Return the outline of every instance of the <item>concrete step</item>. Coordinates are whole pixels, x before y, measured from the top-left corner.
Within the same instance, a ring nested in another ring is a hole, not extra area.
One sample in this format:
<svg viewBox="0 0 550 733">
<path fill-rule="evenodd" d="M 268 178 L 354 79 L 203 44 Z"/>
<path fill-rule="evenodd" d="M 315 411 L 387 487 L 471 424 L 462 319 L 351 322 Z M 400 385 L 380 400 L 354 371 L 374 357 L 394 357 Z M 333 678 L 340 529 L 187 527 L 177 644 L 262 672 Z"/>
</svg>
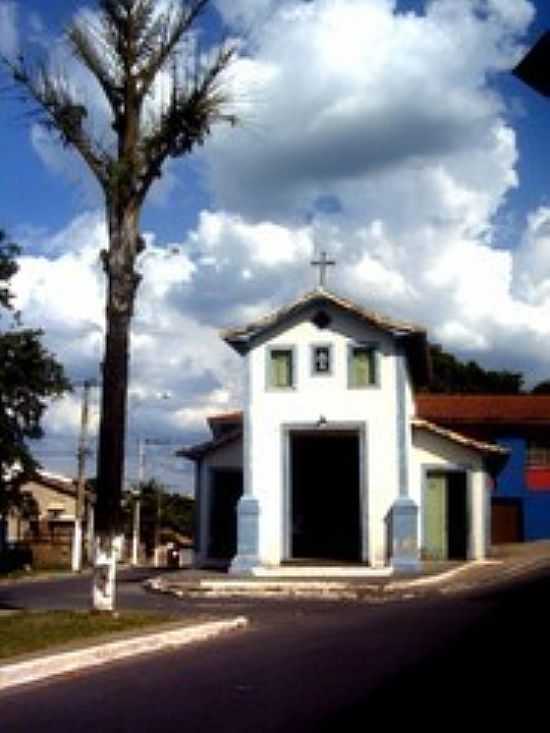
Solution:
<svg viewBox="0 0 550 733">
<path fill-rule="evenodd" d="M 327 580 L 312 579 L 296 580 L 288 579 L 266 580 L 262 579 L 234 580 L 227 579 L 219 580 L 203 580 L 196 582 L 177 582 L 173 583 L 165 579 L 155 579 L 148 582 L 148 589 L 156 591 L 170 593 L 182 598 L 210 597 L 219 598 L 249 597 L 262 598 L 310 598 L 347 599 L 354 600 L 367 596 L 379 596 L 383 590 L 383 585 L 357 581 Z"/>
</svg>

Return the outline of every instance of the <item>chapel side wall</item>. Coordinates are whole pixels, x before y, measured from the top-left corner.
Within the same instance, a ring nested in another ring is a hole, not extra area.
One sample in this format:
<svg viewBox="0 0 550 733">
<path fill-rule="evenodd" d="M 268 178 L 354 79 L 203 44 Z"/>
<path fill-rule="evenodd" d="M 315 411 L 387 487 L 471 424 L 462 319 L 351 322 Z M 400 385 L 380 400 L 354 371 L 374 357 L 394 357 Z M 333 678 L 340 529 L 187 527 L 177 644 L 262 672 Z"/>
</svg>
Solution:
<svg viewBox="0 0 550 733">
<path fill-rule="evenodd" d="M 399 492 L 398 457 L 396 348 L 393 338 L 381 331 L 358 324 L 357 320 L 331 307 L 323 307 L 332 317 L 331 327 L 321 330 L 309 321 L 316 309 L 312 309 L 291 322 L 286 322 L 284 331 L 273 334 L 249 353 L 249 401 L 245 426 L 254 449 L 250 454 L 249 490 L 260 502 L 260 561 L 266 564 L 279 564 L 284 557 L 284 489 L 288 471 L 284 427 L 291 429 L 293 424 L 314 426 L 322 415 L 329 430 L 331 424 L 360 424 L 364 431 L 364 484 L 368 505 L 361 509 L 369 521 L 368 544 L 368 559 L 372 564 L 380 565 L 386 562 L 386 517 Z M 348 385 L 348 366 L 349 346 L 356 341 L 369 341 L 379 347 L 379 385 L 361 389 L 351 389 Z M 290 390 L 271 390 L 267 385 L 267 359 L 269 347 L 293 347 L 296 361 L 295 387 Z M 311 368 L 311 345 L 333 343 L 333 370 L 330 376 L 313 376 Z"/>
<path fill-rule="evenodd" d="M 242 447 L 242 440 L 239 439 L 220 447 L 206 456 L 200 461 L 196 470 L 195 490 L 198 495 L 197 507 L 198 511 L 197 529 L 199 533 L 198 551 L 194 554 L 194 563 L 199 566 L 208 559 L 208 544 L 212 482 L 212 471 L 216 469 L 223 469 L 242 470 L 243 466 Z"/>
<path fill-rule="evenodd" d="M 488 514 L 487 487 L 487 476 L 481 454 L 477 451 L 445 439 L 426 430 L 413 430 L 413 448 L 411 456 L 411 473 L 410 477 L 411 497 L 422 508 L 422 492 L 425 481 L 426 471 L 439 468 L 446 470 L 457 468 L 467 471 L 468 476 L 468 510 L 469 522 L 468 555 L 469 559 L 481 559 L 486 556 L 490 526 Z M 419 520 L 419 538 L 421 548 L 424 542 L 422 515 L 420 511 Z"/>
</svg>

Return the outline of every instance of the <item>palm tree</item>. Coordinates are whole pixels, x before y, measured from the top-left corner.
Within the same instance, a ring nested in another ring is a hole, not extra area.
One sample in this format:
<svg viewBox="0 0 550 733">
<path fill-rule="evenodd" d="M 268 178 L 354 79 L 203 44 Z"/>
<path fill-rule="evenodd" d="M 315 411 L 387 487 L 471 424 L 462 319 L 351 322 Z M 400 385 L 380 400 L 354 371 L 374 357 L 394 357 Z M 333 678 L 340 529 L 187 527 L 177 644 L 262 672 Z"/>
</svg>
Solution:
<svg viewBox="0 0 550 733">
<path fill-rule="evenodd" d="M 98 458 L 97 557 L 104 561 L 109 582 L 102 585 L 113 594 L 114 582 L 113 536 L 119 528 L 123 476 L 130 326 L 136 293 L 140 278 L 136 270 L 136 258 L 145 247 L 140 232 L 140 212 L 152 184 L 160 176 L 165 159 L 184 156 L 206 140 L 216 122 L 236 123 L 222 76 L 234 57 L 234 48 L 222 43 L 214 52 L 200 54 L 196 44 L 195 24 L 210 0 L 98 0 L 97 22 L 81 13 L 67 29 L 66 38 L 75 57 L 95 78 L 108 103 L 114 135 L 111 145 L 93 135 L 88 124 L 88 109 L 67 79 L 44 66 L 29 65 L 23 56 L 16 60 L 3 58 L 4 66 L 17 86 L 23 89 L 43 124 L 58 135 L 63 144 L 76 149 L 99 183 L 104 197 L 109 245 L 101 254 L 107 281 L 106 329 Z M 164 99 L 154 110 L 151 101 L 155 87 L 161 80 L 165 90 Z M 103 601 L 97 596 L 94 605 L 111 609 L 113 605 L 106 592 Z"/>
</svg>

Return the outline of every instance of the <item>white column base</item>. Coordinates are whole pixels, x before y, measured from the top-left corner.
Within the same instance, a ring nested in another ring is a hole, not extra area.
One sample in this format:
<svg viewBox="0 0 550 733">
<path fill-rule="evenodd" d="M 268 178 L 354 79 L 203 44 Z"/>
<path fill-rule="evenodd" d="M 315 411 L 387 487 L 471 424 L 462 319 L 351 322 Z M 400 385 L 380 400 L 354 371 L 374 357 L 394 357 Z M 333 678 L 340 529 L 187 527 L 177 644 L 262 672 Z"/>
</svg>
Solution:
<svg viewBox="0 0 550 733">
<path fill-rule="evenodd" d="M 95 551 L 92 595 L 93 609 L 99 611 L 113 611 L 115 607 L 116 550 L 111 539 L 103 544 L 97 538 Z"/>
<path fill-rule="evenodd" d="M 80 572 L 82 569 L 82 544 L 83 540 L 82 529 L 82 521 L 79 519 L 75 519 L 74 523 L 72 543 L 71 567 L 73 572 Z"/>
</svg>

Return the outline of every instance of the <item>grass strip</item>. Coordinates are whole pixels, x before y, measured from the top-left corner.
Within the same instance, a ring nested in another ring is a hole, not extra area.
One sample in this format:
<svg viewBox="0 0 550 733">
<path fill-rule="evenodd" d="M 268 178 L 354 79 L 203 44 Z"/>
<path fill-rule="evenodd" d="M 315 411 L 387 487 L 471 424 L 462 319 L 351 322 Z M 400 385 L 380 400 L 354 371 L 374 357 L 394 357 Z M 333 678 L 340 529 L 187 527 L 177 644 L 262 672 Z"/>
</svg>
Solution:
<svg viewBox="0 0 550 733">
<path fill-rule="evenodd" d="M 0 660 L 33 653 L 82 641 L 93 640 L 103 640 L 101 637 L 138 631 L 148 627 L 152 627 L 184 620 L 172 615 L 160 613 L 124 611 L 113 614 L 87 611 L 50 611 L 46 612 L 19 612 L 0 616 Z"/>
</svg>

